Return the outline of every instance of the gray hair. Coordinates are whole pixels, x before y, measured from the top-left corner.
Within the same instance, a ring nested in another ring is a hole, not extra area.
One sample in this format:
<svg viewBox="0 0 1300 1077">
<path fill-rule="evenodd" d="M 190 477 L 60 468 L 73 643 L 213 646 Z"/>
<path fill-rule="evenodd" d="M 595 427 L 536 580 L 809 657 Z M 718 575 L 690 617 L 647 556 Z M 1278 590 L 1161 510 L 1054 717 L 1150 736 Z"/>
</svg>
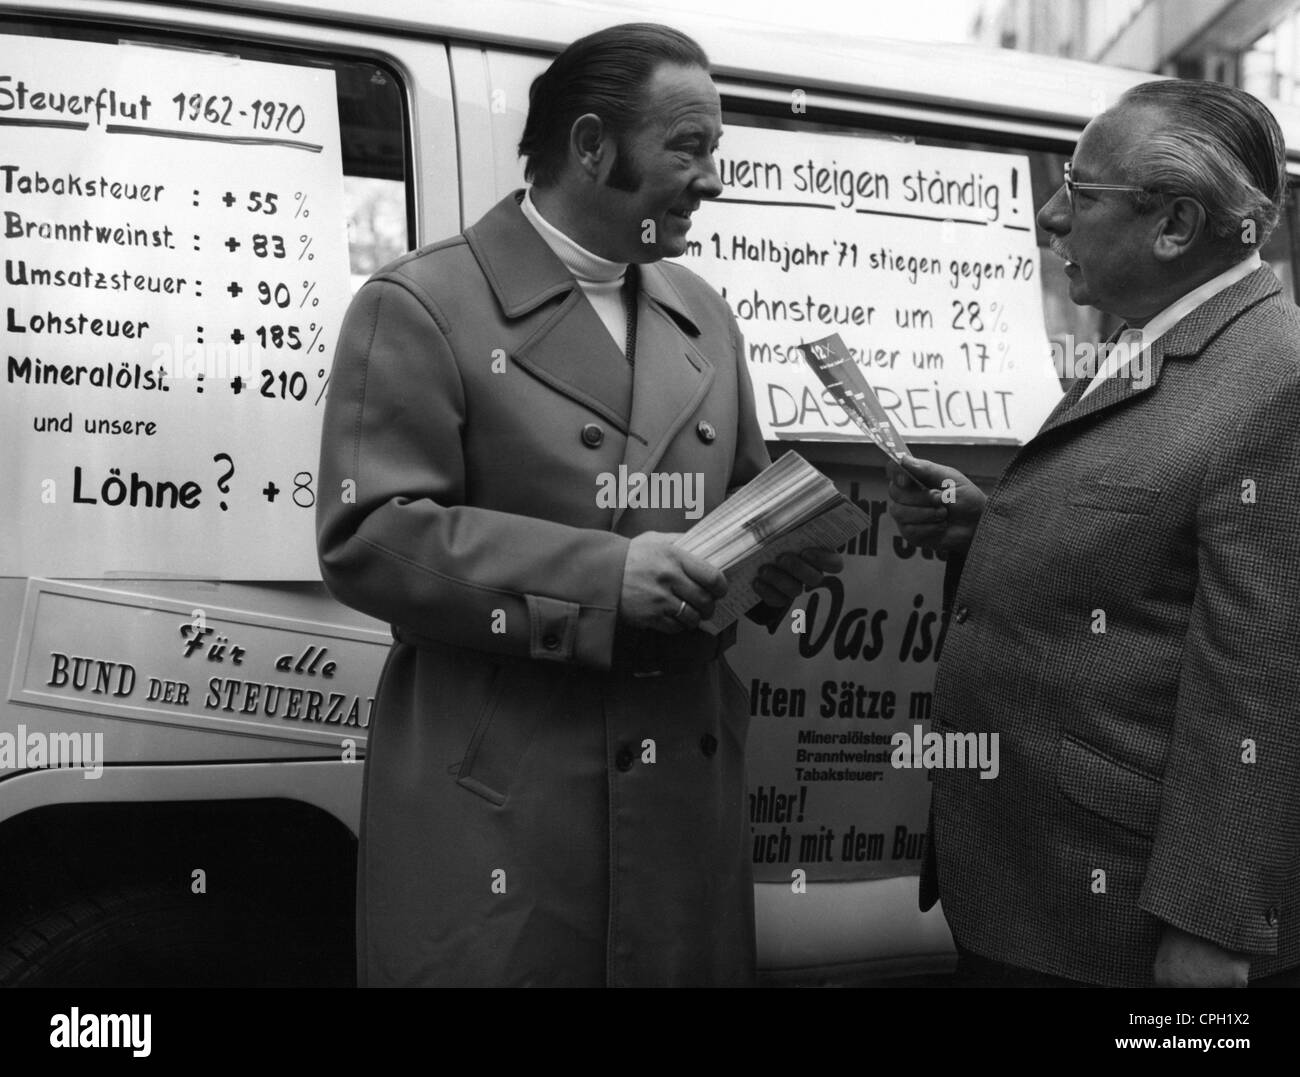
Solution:
<svg viewBox="0 0 1300 1077">
<path fill-rule="evenodd" d="M 1285 142 L 1277 121 L 1265 105 L 1247 92 L 1215 82 L 1174 79 L 1148 82 L 1132 88 L 1121 97 L 1119 105 L 1151 105 L 1161 110 L 1167 123 L 1145 141 L 1135 161 L 1128 163 L 1131 180 L 1150 189 L 1133 195 L 1134 209 L 1143 213 L 1159 195 L 1192 197 L 1206 209 L 1208 239 L 1216 247 L 1247 251 L 1261 247 L 1278 222 L 1286 191 Z M 1253 229 L 1247 230 L 1246 221 L 1253 221 Z"/>
</svg>

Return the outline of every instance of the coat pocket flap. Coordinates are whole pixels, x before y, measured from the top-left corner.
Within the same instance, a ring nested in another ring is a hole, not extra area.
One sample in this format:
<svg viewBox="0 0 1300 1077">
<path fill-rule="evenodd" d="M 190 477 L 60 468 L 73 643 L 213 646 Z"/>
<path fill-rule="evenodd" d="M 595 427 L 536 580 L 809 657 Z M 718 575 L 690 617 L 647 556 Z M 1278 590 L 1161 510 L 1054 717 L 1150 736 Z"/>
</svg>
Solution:
<svg viewBox="0 0 1300 1077">
<path fill-rule="evenodd" d="M 1154 510 L 1161 496 L 1161 490 L 1141 486 L 1103 482 L 1084 482 L 1073 487 L 1068 494 L 1068 505 L 1132 514 L 1149 514 Z"/>
<path fill-rule="evenodd" d="M 540 671 L 517 663 L 496 670 L 491 690 L 477 722 L 458 772 L 457 783 L 498 806 L 504 805 L 521 761 L 534 739 L 538 726 L 547 717 L 557 682 Z"/>
<path fill-rule="evenodd" d="M 1081 742 L 1067 736 L 1062 741 L 1058 762 L 1057 783 L 1062 794 L 1073 803 L 1123 828 L 1146 837 L 1153 837 L 1158 820 L 1162 788 L 1159 780 L 1117 763 Z"/>
</svg>

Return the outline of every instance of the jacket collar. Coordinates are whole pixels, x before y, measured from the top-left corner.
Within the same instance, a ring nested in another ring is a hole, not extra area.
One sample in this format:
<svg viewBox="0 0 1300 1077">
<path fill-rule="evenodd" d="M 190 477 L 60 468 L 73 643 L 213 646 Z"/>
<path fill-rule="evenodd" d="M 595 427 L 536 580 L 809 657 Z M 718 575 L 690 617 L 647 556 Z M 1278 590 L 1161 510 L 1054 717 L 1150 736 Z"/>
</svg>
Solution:
<svg viewBox="0 0 1300 1077">
<path fill-rule="evenodd" d="M 1154 388 L 1158 382 L 1166 360 L 1194 360 L 1230 324 L 1252 307 L 1281 291 L 1281 284 L 1269 266 L 1265 264 L 1238 282 L 1223 290 L 1189 313 L 1153 343 L 1144 361 L 1149 365 L 1150 373 L 1141 386 L 1128 377 L 1110 378 L 1080 402 L 1086 378 L 1076 384 L 1047 419 L 1035 437 L 1039 437 L 1049 431 L 1135 399 Z"/>
<path fill-rule="evenodd" d="M 577 289 L 577 282 L 523 214 L 519 204 L 524 192 L 520 189 L 505 197 L 479 221 L 465 230 L 466 239 L 505 315 L 510 318 L 518 318 L 532 312 L 549 300 Z M 700 334 L 698 323 L 689 305 L 659 264 L 649 263 L 641 266 L 641 287 L 644 294 L 668 312 L 692 337 Z"/>
<path fill-rule="evenodd" d="M 640 312 L 635 363 L 632 369 L 573 277 L 521 211 L 517 193 L 506 198 L 464 234 L 506 318 L 517 319 L 534 314 L 511 358 L 535 377 L 600 416 L 626 436 L 624 462 L 631 471 L 651 472 L 707 393 L 714 379 L 714 365 L 696 346 L 700 332 L 689 307 L 660 265 L 642 265 Z M 624 510 L 618 509 L 612 516 L 611 527 L 617 527 Z"/>
<path fill-rule="evenodd" d="M 1280 292 L 1281 284 L 1269 265 L 1265 264 L 1238 282 L 1214 296 L 1185 316 L 1157 341 L 1157 345 L 1164 343 L 1163 354 L 1165 358 L 1195 358 L 1231 322 L 1257 303 Z"/>
</svg>

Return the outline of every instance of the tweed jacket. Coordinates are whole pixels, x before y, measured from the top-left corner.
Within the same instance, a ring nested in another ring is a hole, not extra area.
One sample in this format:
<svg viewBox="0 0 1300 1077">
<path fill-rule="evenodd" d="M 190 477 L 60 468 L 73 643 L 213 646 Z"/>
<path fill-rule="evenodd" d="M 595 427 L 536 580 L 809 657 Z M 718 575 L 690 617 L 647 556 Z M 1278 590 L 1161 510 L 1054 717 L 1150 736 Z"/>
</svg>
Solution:
<svg viewBox="0 0 1300 1077">
<path fill-rule="evenodd" d="M 999 735 L 1000 775 L 985 781 L 973 770 L 941 770 L 934 774 L 930 849 L 920 888 L 923 909 L 939 896 L 957 941 L 978 954 L 1030 969 L 1096 984 L 1147 986 L 1163 922 L 1252 957 L 1252 977 L 1300 965 L 1300 315 L 1266 265 L 1194 310 L 1151 346 L 1149 384 L 1113 378 L 1080 402 L 1082 380 L 1012 460 L 991 495 L 962 566 L 935 690 L 935 729 Z"/>
</svg>

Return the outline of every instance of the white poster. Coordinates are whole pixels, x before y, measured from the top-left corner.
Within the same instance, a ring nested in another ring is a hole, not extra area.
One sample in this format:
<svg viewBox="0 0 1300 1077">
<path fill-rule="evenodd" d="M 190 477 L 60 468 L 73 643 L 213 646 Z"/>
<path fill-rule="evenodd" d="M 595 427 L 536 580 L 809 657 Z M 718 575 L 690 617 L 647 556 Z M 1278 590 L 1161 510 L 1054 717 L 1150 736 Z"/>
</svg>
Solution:
<svg viewBox="0 0 1300 1077">
<path fill-rule="evenodd" d="M 728 125 L 716 159 L 725 194 L 698 211 L 685 263 L 724 293 L 744 333 L 760 421 L 767 439 L 867 440 L 807 368 L 797 345 L 839 333 L 898 430 L 908 442 L 1017 443 L 1030 439 L 1060 396 L 1044 324 L 1028 160 L 1018 155 L 917 146 L 893 141 L 764 129 Z"/>
<path fill-rule="evenodd" d="M 6 374 L 0 386 L 0 441 L 6 465 L 0 478 L 6 509 L 0 575 L 81 577 L 171 575 L 198 578 L 318 580 L 313 532 L 320 417 L 335 338 L 350 296 L 335 83 L 332 70 L 247 61 L 189 50 L 8 37 L 0 68 L 0 219 L 3 229 L 4 289 L 0 304 Z"/>
<path fill-rule="evenodd" d="M 898 765 L 897 738 L 903 734 L 913 742 L 929 728 L 934 680 L 948 621 L 942 610 L 943 561 L 903 541 L 888 513 L 885 485 L 880 471 L 826 469 L 871 520 L 871 527 L 843 550 L 845 569 L 798 599 L 774 632 L 741 619 L 739 637 L 726 659 L 749 693 L 751 712 L 747 749 L 748 807 L 755 880 L 789 883 L 792 869 L 801 867 L 809 881 L 838 881 L 918 874 L 925 847 L 930 795 L 930 770 Z"/>
</svg>

